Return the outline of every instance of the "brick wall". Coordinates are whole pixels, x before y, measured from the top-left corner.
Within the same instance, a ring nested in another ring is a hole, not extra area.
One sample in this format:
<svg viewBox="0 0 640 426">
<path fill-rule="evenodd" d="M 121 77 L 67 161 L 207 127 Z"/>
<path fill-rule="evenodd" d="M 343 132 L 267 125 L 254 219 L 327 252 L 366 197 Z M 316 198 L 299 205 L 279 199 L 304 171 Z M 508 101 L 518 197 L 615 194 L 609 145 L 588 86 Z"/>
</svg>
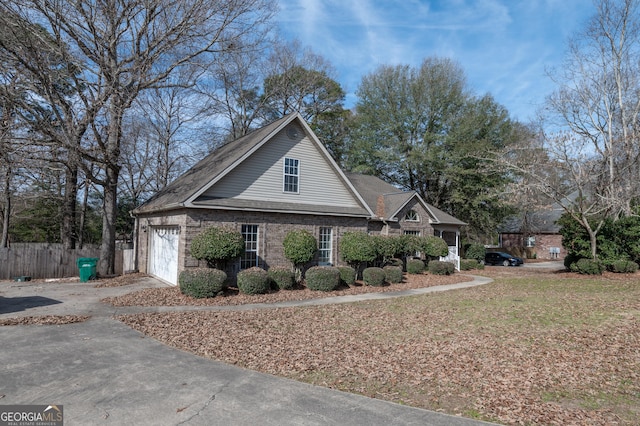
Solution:
<svg viewBox="0 0 640 426">
<path fill-rule="evenodd" d="M 266 269 L 273 266 L 291 266 L 291 262 L 285 257 L 282 243 L 287 233 L 294 229 L 306 229 L 318 239 L 320 227 L 331 227 L 333 231 L 332 239 L 332 259 L 334 264 L 341 264 L 338 254 L 339 241 L 345 232 L 360 231 L 366 231 L 367 220 L 363 218 L 355 218 L 274 213 L 235 211 L 189 210 L 186 215 L 186 226 L 184 235 L 186 246 L 183 269 L 187 267 L 204 266 L 204 262 L 199 261 L 190 256 L 188 242 L 196 235 L 211 226 L 227 226 L 240 232 L 243 224 L 258 225 L 258 253 L 260 266 Z"/>
<path fill-rule="evenodd" d="M 533 247 L 527 248 L 527 252 L 534 254 L 537 259 L 554 260 L 562 260 L 566 255 L 566 251 L 562 245 L 562 236 L 558 234 L 531 234 L 535 239 Z M 523 250 L 527 245 L 523 234 L 517 233 L 505 233 L 501 235 L 502 247 L 508 250 Z M 552 248 L 559 249 L 559 254 L 552 253 Z"/>
</svg>

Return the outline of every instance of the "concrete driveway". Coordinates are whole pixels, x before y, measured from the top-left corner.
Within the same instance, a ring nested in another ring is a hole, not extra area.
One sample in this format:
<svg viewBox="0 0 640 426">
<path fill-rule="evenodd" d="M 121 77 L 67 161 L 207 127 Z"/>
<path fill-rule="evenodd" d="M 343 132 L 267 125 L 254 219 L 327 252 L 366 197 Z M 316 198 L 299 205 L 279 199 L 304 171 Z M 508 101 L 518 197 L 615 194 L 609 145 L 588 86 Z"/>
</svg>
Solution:
<svg viewBox="0 0 640 426">
<path fill-rule="evenodd" d="M 98 302 L 101 298 L 132 291 L 139 287 L 164 285 L 160 281 L 150 278 L 132 286 L 95 289 L 91 283 L 0 283 L 0 319 L 24 316 L 53 315 L 91 315 L 91 319 L 81 323 L 53 326 L 0 326 L 0 404 L 58 404 L 64 407 L 65 425 L 87 425 L 102 424 L 125 425 L 454 425 L 479 425 L 487 423 L 404 406 L 267 375 L 199 357 L 164 345 L 111 318 L 116 309 Z"/>
</svg>

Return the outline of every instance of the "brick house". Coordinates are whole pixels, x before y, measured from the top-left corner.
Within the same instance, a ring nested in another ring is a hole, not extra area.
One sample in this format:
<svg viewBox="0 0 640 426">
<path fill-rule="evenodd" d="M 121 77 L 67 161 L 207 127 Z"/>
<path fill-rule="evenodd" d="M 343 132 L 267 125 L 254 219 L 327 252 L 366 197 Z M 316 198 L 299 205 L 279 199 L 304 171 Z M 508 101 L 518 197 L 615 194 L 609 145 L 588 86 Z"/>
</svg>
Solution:
<svg viewBox="0 0 640 426">
<path fill-rule="evenodd" d="M 560 226 L 556 223 L 564 211 L 559 205 L 552 205 L 550 209 L 531 212 L 519 217 L 513 217 L 506 221 L 499 230 L 499 238 L 500 246 L 513 254 L 525 254 L 530 258 L 553 260 L 563 260 L 566 255 L 566 250 L 562 245 L 562 237 L 560 233 Z"/>
<path fill-rule="evenodd" d="M 319 247 L 316 258 L 317 264 L 340 265 L 341 261 L 338 250 L 341 237 L 347 232 L 360 231 L 384 235 L 399 235 L 404 233 L 441 236 L 450 246 L 450 259 L 457 260 L 459 251 L 459 229 L 464 223 L 424 202 L 416 192 L 400 190 L 376 177 L 346 173 L 341 170 L 301 116 L 296 112 L 218 148 L 169 185 L 132 212 L 135 218 L 137 268 L 175 285 L 180 270 L 205 265 L 190 255 L 190 243 L 193 237 L 211 226 L 226 226 L 238 230 L 245 237 L 246 253 L 232 267 L 231 273 L 253 266 L 267 268 L 277 265 L 292 265 L 284 256 L 282 241 L 291 229 L 307 229 L 317 238 Z"/>
</svg>

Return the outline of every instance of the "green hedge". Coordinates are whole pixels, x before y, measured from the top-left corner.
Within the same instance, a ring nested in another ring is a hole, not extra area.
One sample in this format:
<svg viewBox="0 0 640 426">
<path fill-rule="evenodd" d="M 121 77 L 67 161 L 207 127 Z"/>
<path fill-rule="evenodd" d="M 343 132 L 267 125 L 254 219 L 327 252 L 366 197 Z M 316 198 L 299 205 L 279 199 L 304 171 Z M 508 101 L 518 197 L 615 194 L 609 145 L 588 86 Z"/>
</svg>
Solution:
<svg viewBox="0 0 640 426">
<path fill-rule="evenodd" d="M 206 260 L 209 266 L 221 269 L 224 269 L 226 262 L 230 259 L 239 257 L 244 253 L 245 247 L 244 239 L 241 233 L 233 229 L 222 227 L 210 227 L 194 237 L 191 243 L 190 250 L 191 255 L 196 259 Z"/>
<path fill-rule="evenodd" d="M 341 283 L 350 287 L 354 285 L 356 280 L 356 270 L 349 266 L 340 266 L 338 268 L 340 276 Z"/>
<path fill-rule="evenodd" d="M 466 247 L 465 251 L 465 255 L 466 259 L 473 260 L 479 263 L 484 261 L 486 253 L 486 249 L 483 244 L 471 243 Z"/>
<path fill-rule="evenodd" d="M 388 265 L 383 268 L 385 274 L 385 278 L 387 282 L 392 283 L 401 283 L 403 279 L 403 272 L 401 267 L 397 266 Z"/>
<path fill-rule="evenodd" d="M 606 269 L 603 263 L 597 260 L 582 258 L 577 261 L 570 266 L 571 271 L 586 275 L 601 275 L 604 271 Z"/>
<path fill-rule="evenodd" d="M 628 260 L 618 260 L 612 262 L 610 266 L 610 270 L 615 273 L 634 273 L 638 271 L 639 265 L 635 262 Z"/>
<path fill-rule="evenodd" d="M 460 264 L 460 270 L 465 271 L 476 269 L 484 269 L 484 264 L 479 263 L 476 259 L 461 259 Z"/>
<path fill-rule="evenodd" d="M 423 261 L 419 259 L 408 259 L 406 269 L 407 269 L 407 273 L 412 274 L 421 274 L 423 273 L 425 269 L 425 265 Z"/>
<path fill-rule="evenodd" d="M 385 282 L 385 272 L 382 268 L 376 267 L 370 267 L 363 270 L 363 281 L 365 285 L 374 286 L 383 286 Z"/>
<path fill-rule="evenodd" d="M 325 266 L 315 266 L 308 269 L 305 274 L 305 282 L 308 289 L 319 291 L 332 291 L 337 289 L 340 285 L 340 271 L 337 267 Z"/>
<path fill-rule="evenodd" d="M 181 293 L 196 298 L 207 298 L 214 297 L 224 291 L 227 287 L 226 281 L 227 277 L 225 272 L 217 269 L 205 268 L 190 268 L 181 272 L 178 280 Z"/>
<path fill-rule="evenodd" d="M 438 275 L 452 275 L 455 271 L 455 267 L 453 263 L 444 261 L 433 260 L 428 263 L 428 269 L 431 274 Z"/>
<path fill-rule="evenodd" d="M 253 267 L 251 268 L 240 271 L 237 276 L 237 285 L 240 292 L 247 294 L 264 294 L 269 292 L 270 288 L 270 279 L 268 273 L 264 269 L 257 267 Z"/>
<path fill-rule="evenodd" d="M 290 268 L 278 266 L 274 266 L 276 267 L 271 267 L 268 271 L 268 275 L 270 279 L 279 289 L 284 290 L 288 290 L 294 288 L 295 284 L 295 274 Z"/>
</svg>

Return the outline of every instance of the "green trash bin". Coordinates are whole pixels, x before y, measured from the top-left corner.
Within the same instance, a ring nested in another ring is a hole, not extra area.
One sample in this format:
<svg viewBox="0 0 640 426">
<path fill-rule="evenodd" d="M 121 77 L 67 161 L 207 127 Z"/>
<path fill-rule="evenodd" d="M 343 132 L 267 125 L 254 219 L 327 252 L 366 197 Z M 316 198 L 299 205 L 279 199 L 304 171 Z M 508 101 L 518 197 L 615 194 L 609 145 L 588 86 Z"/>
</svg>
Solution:
<svg viewBox="0 0 640 426">
<path fill-rule="evenodd" d="M 96 269 L 97 263 L 99 259 L 97 258 L 77 258 L 77 265 L 79 269 L 80 281 L 82 282 L 86 282 L 92 279 L 96 279 Z"/>
</svg>

